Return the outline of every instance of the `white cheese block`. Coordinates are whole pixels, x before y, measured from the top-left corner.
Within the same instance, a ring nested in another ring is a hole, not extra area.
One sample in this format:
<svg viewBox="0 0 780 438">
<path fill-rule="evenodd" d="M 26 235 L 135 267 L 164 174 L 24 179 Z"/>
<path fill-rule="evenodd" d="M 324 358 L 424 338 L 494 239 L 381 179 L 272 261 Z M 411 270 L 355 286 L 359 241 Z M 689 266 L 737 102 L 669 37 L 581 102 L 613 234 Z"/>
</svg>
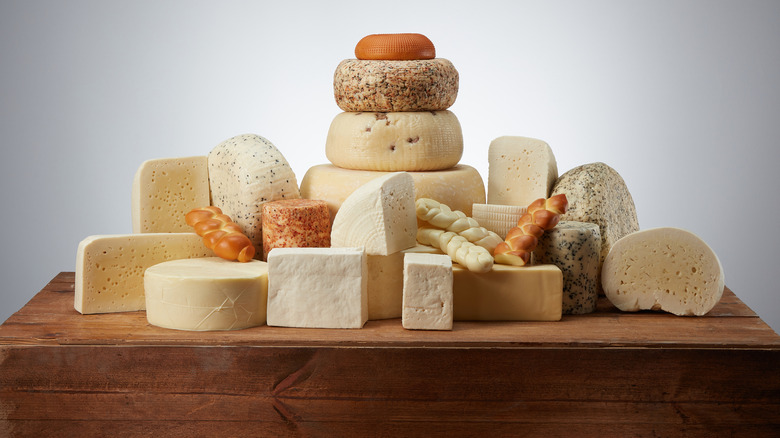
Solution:
<svg viewBox="0 0 780 438">
<path fill-rule="evenodd" d="M 705 315 L 720 301 L 725 285 L 722 266 L 715 252 L 695 234 L 685 230 L 667 227 L 644 230 L 630 234 L 615 242 L 604 262 L 601 278 L 605 296 L 622 311 L 661 310 L 678 315 Z"/>
<path fill-rule="evenodd" d="M 214 256 L 214 253 L 203 244 L 202 238 L 193 233 L 147 233 L 143 234 L 103 235 L 90 236 L 81 241 L 77 250 L 75 274 L 75 309 L 83 314 L 135 311 L 145 309 L 145 301 L 143 281 L 144 271 L 149 267 L 168 260 Z"/>
<path fill-rule="evenodd" d="M 453 322 L 453 281 L 452 262 L 449 256 L 440 254 L 406 253 L 404 259 L 403 282 L 403 303 L 402 326 L 406 329 L 435 330 L 451 330 Z"/>
<path fill-rule="evenodd" d="M 598 224 L 570 221 L 561 221 L 551 230 L 545 231 L 533 253 L 535 262 L 542 264 L 552 264 L 558 266 L 563 274 L 563 297 L 562 308 L 563 314 L 583 314 L 593 312 L 596 307 L 600 283 L 599 268 L 601 245 L 601 239 Z"/>
<path fill-rule="evenodd" d="M 368 255 L 388 255 L 416 245 L 417 222 L 415 210 L 414 186 L 412 177 L 403 171 L 384 175 L 369 181 L 352 193 L 343 203 L 333 222 L 331 234 L 331 247 L 364 247 Z"/>
<path fill-rule="evenodd" d="M 449 169 L 436 171 L 416 172 L 407 172 L 414 180 L 415 199 L 424 198 L 434 199 L 449 206 L 453 209 L 462 211 L 467 215 L 471 215 L 473 203 L 485 203 L 485 186 L 479 173 L 475 168 L 465 165 L 457 165 Z M 322 164 L 310 168 L 303 177 L 300 188 L 301 196 L 308 199 L 318 199 L 326 201 L 333 219 L 347 197 L 359 187 L 371 180 L 388 173 L 384 172 L 345 169 L 329 164 Z"/>
<path fill-rule="evenodd" d="M 225 260 L 218 257 L 173 260 L 155 265 L 147 269 L 144 275 L 144 283 L 147 319 L 150 324 L 165 328 L 194 331 L 229 330 L 236 330 L 265 324 L 267 300 L 267 263 L 255 260 L 244 263 Z"/>
<path fill-rule="evenodd" d="M 186 223 L 184 217 L 189 211 L 210 205 L 207 156 L 195 156 L 192 157 L 156 159 L 145 161 L 136 171 L 132 185 L 131 200 L 132 229 L 134 233 L 163 233 L 189 232 L 193 231 Z"/>
<path fill-rule="evenodd" d="M 542 265 L 518 266 L 495 264 L 492 270 L 486 273 L 476 273 L 454 263 L 453 272 L 454 320 L 484 320 L 523 321 L 559 321 L 562 313 L 562 274 L 560 269 L 553 265 Z"/>
<path fill-rule="evenodd" d="M 286 159 L 273 144 L 263 137 L 253 134 L 245 134 L 228 139 L 214 148 L 208 155 L 209 178 L 211 193 L 212 205 L 218 207 L 236 223 L 252 242 L 256 249 L 256 258 L 262 257 L 262 206 L 265 202 L 283 199 L 296 199 L 300 198 L 296 177 Z"/>
<path fill-rule="evenodd" d="M 362 248 L 274 248 L 268 255 L 268 294 L 267 325 L 272 326 L 298 327 L 305 328 L 362 328 L 368 317 L 367 292 L 367 269 L 366 258 Z"/>
<path fill-rule="evenodd" d="M 487 204 L 496 204 L 513 205 L 526 207 L 538 198 L 548 198 L 553 185 L 558 177 L 557 163 L 552 150 L 546 142 L 537 139 L 515 136 L 505 136 L 494 139 L 490 144 L 488 153 L 489 167 L 487 198 Z"/>
<path fill-rule="evenodd" d="M 522 206 L 476 203 L 472 205 L 472 213 L 471 217 L 477 221 L 481 226 L 497 234 L 503 239 L 512 228 L 516 227 L 521 216 L 526 213 L 528 207 Z"/>
<path fill-rule="evenodd" d="M 326 156 L 331 163 L 342 168 L 365 170 L 388 171 L 417 171 L 438 170 L 451 168 L 459 162 L 463 151 L 463 140 L 461 127 L 457 118 L 452 112 L 446 110 L 429 112 L 390 112 L 384 113 L 362 112 L 346 112 L 338 114 L 331 123 L 326 141 Z"/>
</svg>

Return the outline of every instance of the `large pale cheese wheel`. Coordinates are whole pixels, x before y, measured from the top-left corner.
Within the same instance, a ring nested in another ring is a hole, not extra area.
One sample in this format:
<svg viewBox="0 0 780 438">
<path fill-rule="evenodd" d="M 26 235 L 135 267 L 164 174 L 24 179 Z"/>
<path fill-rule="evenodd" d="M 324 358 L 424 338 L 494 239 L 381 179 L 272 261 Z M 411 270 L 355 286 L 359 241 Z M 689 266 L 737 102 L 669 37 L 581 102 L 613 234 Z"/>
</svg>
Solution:
<svg viewBox="0 0 780 438">
<path fill-rule="evenodd" d="M 557 163 L 551 148 L 546 142 L 532 138 L 516 136 L 504 136 L 495 139 L 491 142 L 488 152 L 489 168 L 487 196 L 488 204 L 500 204 L 526 207 L 537 199 L 549 197 L 550 192 L 558 176 Z"/>
<path fill-rule="evenodd" d="M 466 215 L 470 216 L 472 212 L 472 204 L 485 202 L 485 186 L 479 173 L 475 168 L 465 165 L 458 165 L 446 170 L 419 172 L 407 172 L 414 180 L 415 199 L 424 198 L 434 199 L 449 206 L 453 209 L 463 211 Z M 346 198 L 359 187 L 371 180 L 389 173 L 381 172 L 344 169 L 330 164 L 322 164 L 310 168 L 303 177 L 300 189 L 301 197 L 309 199 L 320 199 L 326 201 L 329 207 L 332 219 L 335 215 Z"/>
<path fill-rule="evenodd" d="M 676 228 L 667 227 L 644 230 L 630 234 L 615 242 L 605 260 L 601 274 L 601 281 L 606 297 L 622 311 L 661 310 L 678 315 L 703 315 L 710 311 L 720 300 L 725 287 L 724 274 L 721 263 L 713 250 L 701 239 L 691 232 Z"/>
<path fill-rule="evenodd" d="M 331 123 L 326 141 L 326 156 L 331 163 L 339 167 L 360 170 L 391 171 L 423 171 L 447 169 L 456 165 L 462 156 L 463 148 L 463 139 L 460 123 L 455 115 L 447 110 L 435 112 L 415 112 L 361 113 L 347 112 L 338 114 Z"/>
<path fill-rule="evenodd" d="M 459 76 L 457 71 L 450 61 L 441 58 L 425 60 L 368 60 L 346 59 L 339 64 L 334 75 L 334 95 L 338 106 L 345 112 L 394 112 L 417 111 L 438 111 L 445 110 L 454 104 L 458 92 Z"/>
<path fill-rule="evenodd" d="M 209 257 L 168 261 L 149 267 L 144 274 L 144 286 L 146 301 L 146 313 L 148 322 L 153 325 L 166 328 L 193 331 L 236 330 L 264 324 L 266 319 L 268 269 L 266 263 L 255 260 L 244 263 L 226 260 L 216 257 Z"/>
</svg>

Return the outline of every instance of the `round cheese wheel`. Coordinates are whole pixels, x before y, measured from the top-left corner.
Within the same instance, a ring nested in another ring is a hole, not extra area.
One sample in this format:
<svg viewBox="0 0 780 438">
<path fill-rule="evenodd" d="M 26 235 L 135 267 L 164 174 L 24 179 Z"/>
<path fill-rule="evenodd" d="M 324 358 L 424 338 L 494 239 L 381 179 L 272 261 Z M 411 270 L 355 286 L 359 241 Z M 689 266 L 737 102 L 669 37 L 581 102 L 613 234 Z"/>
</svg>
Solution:
<svg viewBox="0 0 780 438">
<path fill-rule="evenodd" d="M 326 156 L 331 163 L 339 167 L 357 170 L 388 171 L 424 171 L 448 169 L 458 164 L 463 152 L 463 138 L 460 124 L 455 115 L 448 111 L 432 112 L 351 113 L 346 112 L 338 114 L 332 122 L 326 140 Z"/>
<path fill-rule="evenodd" d="M 338 66 L 334 75 L 334 95 L 337 104 L 343 111 L 352 112 L 368 111 L 373 112 L 436 111 L 445 110 L 454 104 L 458 92 L 459 76 L 457 71 L 450 61 L 440 58 L 428 60 L 404 61 L 373 61 L 350 59 L 342 61 Z"/>
<path fill-rule="evenodd" d="M 265 324 L 266 318 L 267 294 L 267 263 L 256 260 L 240 263 L 215 257 L 166 261 L 149 267 L 144 274 L 144 287 L 147 320 L 150 324 L 165 328 L 194 331 L 225 330 L 236 330 Z"/>
<path fill-rule="evenodd" d="M 417 33 L 396 33 L 394 34 L 374 34 L 363 37 L 357 44 L 355 48 L 355 55 L 358 59 L 367 60 L 407 60 L 430 59 L 435 58 L 435 48 L 432 42 L 424 35 Z"/>
</svg>

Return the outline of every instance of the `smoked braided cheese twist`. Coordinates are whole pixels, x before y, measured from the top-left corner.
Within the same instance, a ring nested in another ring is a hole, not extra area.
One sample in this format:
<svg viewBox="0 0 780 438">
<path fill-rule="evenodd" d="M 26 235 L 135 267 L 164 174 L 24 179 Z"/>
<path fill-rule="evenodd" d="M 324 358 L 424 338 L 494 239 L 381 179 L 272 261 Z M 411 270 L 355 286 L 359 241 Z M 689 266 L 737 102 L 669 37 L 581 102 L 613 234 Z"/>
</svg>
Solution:
<svg viewBox="0 0 780 438">
<path fill-rule="evenodd" d="M 532 252 L 538 244 L 538 240 L 546 230 L 550 230 L 556 226 L 560 219 L 560 215 L 566 212 L 568 204 L 565 194 L 559 194 L 547 199 L 543 198 L 538 199 L 529 205 L 526 213 L 520 218 L 516 227 L 510 229 L 504 241 L 497 245 L 493 252 L 495 263 L 523 266 L 529 263 Z"/>
<path fill-rule="evenodd" d="M 482 247 L 469 242 L 466 238 L 453 232 L 436 228 L 420 227 L 417 233 L 417 241 L 425 245 L 429 245 L 440 249 L 448 254 L 452 260 L 465 267 L 470 271 L 481 273 L 489 272 L 492 268 L 494 260 L 489 251 Z"/>
<path fill-rule="evenodd" d="M 220 208 L 212 206 L 191 210 L 185 217 L 186 223 L 194 228 L 196 234 L 202 237 L 206 247 L 213 250 L 216 255 L 227 260 L 237 260 L 241 262 L 247 262 L 253 259 L 256 251 L 250 240 L 242 231 L 239 225 L 232 221 L 230 217 L 222 213 Z"/>
<path fill-rule="evenodd" d="M 416 212 L 417 218 L 439 228 L 456 233 L 465 238 L 470 242 L 487 249 L 491 254 L 497 245 L 504 240 L 495 233 L 480 226 L 476 220 L 457 210 L 453 210 L 448 206 L 430 198 L 420 198 L 416 200 Z"/>
</svg>

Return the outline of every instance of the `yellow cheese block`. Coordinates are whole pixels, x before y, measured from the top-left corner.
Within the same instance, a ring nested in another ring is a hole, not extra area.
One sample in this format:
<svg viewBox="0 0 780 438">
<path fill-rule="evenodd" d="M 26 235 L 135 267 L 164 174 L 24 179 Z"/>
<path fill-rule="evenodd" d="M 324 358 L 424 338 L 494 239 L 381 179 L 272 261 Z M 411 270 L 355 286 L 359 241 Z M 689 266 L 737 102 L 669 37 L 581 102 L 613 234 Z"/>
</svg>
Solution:
<svg viewBox="0 0 780 438">
<path fill-rule="evenodd" d="M 484 183 L 479 173 L 475 168 L 465 165 L 457 165 L 447 170 L 416 172 L 408 172 L 412 177 L 415 188 L 415 199 L 424 198 L 434 199 L 449 206 L 454 210 L 460 210 L 470 217 L 473 203 L 484 203 L 486 198 Z M 301 183 L 300 192 L 302 198 L 323 200 L 327 202 L 330 212 L 332 221 L 336 213 L 346 198 L 359 187 L 371 180 L 389 173 L 385 172 L 345 169 L 329 164 L 321 164 L 310 168 L 304 176 Z"/>
<path fill-rule="evenodd" d="M 454 320 L 541 321 L 559 321 L 562 313 L 562 271 L 554 265 L 534 265 L 521 267 L 506 265 L 494 264 L 492 270 L 486 273 L 474 273 L 457 264 L 453 264 L 453 282 Z"/>
<path fill-rule="evenodd" d="M 194 156 L 192 157 L 156 159 L 145 161 L 138 169 L 134 177 L 131 194 L 132 229 L 134 233 L 168 233 L 191 232 L 191 228 L 186 224 L 184 216 L 193 209 L 210 205 L 207 156 Z"/>
<path fill-rule="evenodd" d="M 147 319 L 150 324 L 166 328 L 194 331 L 225 330 L 236 330 L 265 324 L 266 319 L 268 272 L 267 263 L 255 260 L 244 263 L 225 260 L 217 257 L 172 260 L 155 265 L 147 269 L 144 275 L 144 283 Z"/>
</svg>

